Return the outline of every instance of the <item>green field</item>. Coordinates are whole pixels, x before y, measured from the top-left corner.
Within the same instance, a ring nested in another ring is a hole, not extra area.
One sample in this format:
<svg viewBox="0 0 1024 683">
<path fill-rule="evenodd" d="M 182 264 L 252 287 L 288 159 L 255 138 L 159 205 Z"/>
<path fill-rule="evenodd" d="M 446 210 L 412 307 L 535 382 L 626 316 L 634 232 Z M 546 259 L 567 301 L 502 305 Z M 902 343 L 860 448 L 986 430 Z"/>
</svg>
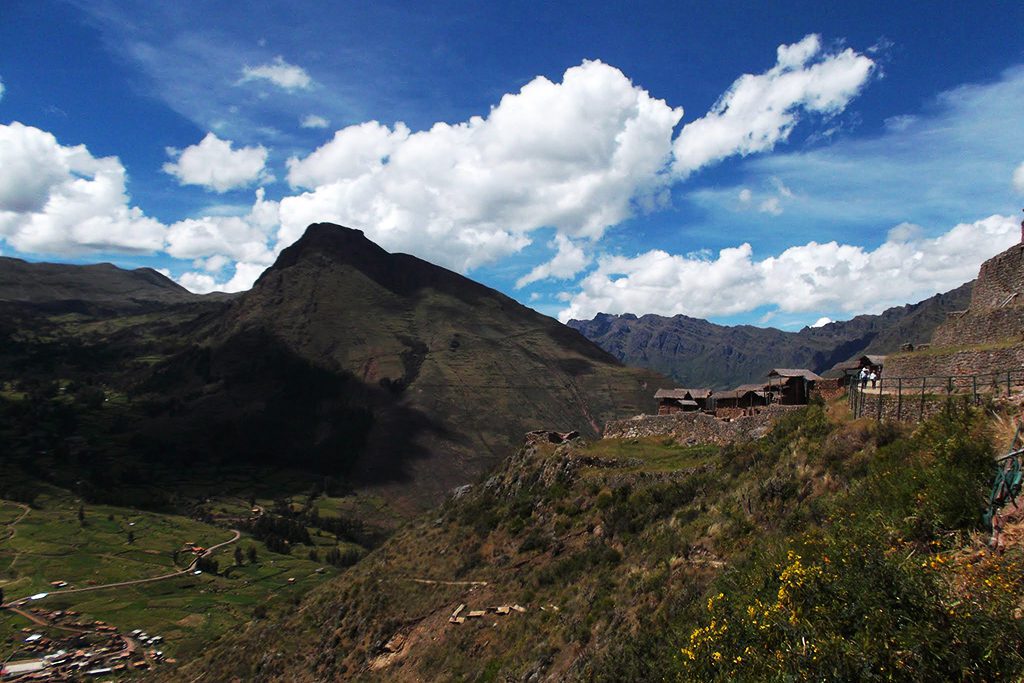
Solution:
<svg viewBox="0 0 1024 683">
<path fill-rule="evenodd" d="M 264 544 L 244 534 L 238 543 L 246 556 L 241 566 L 235 566 L 234 545 L 225 546 L 213 556 L 220 564 L 220 574 L 185 575 L 157 582 L 65 594 L 50 585 L 52 581 L 67 581 L 66 590 L 159 576 L 188 566 L 194 555 L 184 552 L 174 555 L 186 542 L 208 547 L 231 539 L 231 529 L 177 515 L 155 513 L 104 505 L 81 504 L 77 497 L 50 487 L 36 499 L 30 512 L 15 525 L 23 509 L 8 501 L 0 501 L 0 584 L 7 602 L 46 591 L 47 597 L 30 603 L 34 608 L 76 610 L 86 618 L 105 621 L 125 632 L 138 628 L 165 637 L 164 649 L 170 657 L 186 657 L 259 615 L 293 609 L 301 595 L 339 570 L 309 559 L 310 548 L 296 544 L 289 555 L 269 551 Z M 0 622 L 0 653 L 6 658 L 17 644 L 8 639 L 28 622 L 9 612 L 2 612 Z M 249 510 L 247 500 L 210 500 L 209 507 L 240 517 Z M 312 536 L 318 548 L 338 543 L 334 538 L 324 534 Z M 256 563 L 247 560 L 250 546 L 256 548 Z"/>
</svg>

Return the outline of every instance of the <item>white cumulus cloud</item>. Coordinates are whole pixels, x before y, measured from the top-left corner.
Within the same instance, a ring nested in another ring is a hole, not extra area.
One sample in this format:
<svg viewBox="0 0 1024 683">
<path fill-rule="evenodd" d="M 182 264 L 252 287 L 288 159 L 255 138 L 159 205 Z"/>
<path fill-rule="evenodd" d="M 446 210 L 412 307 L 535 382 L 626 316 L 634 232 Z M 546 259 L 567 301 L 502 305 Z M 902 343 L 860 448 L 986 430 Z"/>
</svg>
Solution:
<svg viewBox="0 0 1024 683">
<path fill-rule="evenodd" d="M 187 147 L 183 150 L 167 148 L 166 153 L 177 161 L 163 164 L 163 171 L 176 177 L 180 184 L 202 186 L 220 193 L 249 185 L 254 182 L 270 180 L 265 169 L 268 151 L 260 145 L 233 149 L 231 140 L 222 140 L 210 131 L 198 144 Z"/>
<path fill-rule="evenodd" d="M 17 122 L 0 127 L 0 237 L 17 251 L 68 256 L 100 251 L 149 252 L 162 248 L 165 227 L 157 221 L 144 215 L 139 208 L 130 206 L 125 184 L 126 172 L 117 157 L 94 158 L 84 145 L 62 146 L 51 133 Z"/>
<path fill-rule="evenodd" d="M 767 305 L 785 312 L 806 312 L 826 309 L 853 312 L 879 312 L 887 307 L 921 299 L 955 287 L 975 277 L 980 263 L 1016 242 L 1019 236 L 1016 218 L 996 215 L 975 222 L 960 224 L 936 238 L 926 238 L 899 230 L 898 239 L 887 241 L 874 250 L 834 242 L 796 245 L 773 257 L 755 261 L 750 244 L 720 250 L 716 259 L 679 256 L 656 249 L 634 257 L 610 256 L 599 259 L 597 269 L 581 281 L 581 289 L 559 315 L 560 320 L 592 318 L 598 312 L 617 313 L 636 312 L 703 317 L 745 313 Z"/>
<path fill-rule="evenodd" d="M 558 250 L 555 255 L 550 261 L 538 265 L 527 274 L 517 280 L 514 286 L 518 289 L 534 282 L 549 278 L 564 279 L 573 278 L 589 264 L 590 260 L 583 248 L 564 235 L 557 234 L 549 246 Z"/>
<path fill-rule="evenodd" d="M 255 66 L 245 66 L 242 71 L 241 83 L 254 80 L 264 80 L 286 90 L 307 89 L 313 86 L 313 80 L 302 67 L 288 63 L 281 56 L 277 56 L 271 63 Z"/>
<path fill-rule="evenodd" d="M 239 262 L 234 265 L 234 273 L 227 281 L 219 282 L 212 274 L 193 271 L 185 272 L 178 278 L 177 282 L 194 293 L 204 294 L 216 291 L 233 293 L 250 289 L 254 283 L 266 268 L 265 264 Z"/>
<path fill-rule="evenodd" d="M 318 115 L 311 114 L 304 117 L 300 120 L 300 124 L 301 128 L 318 129 L 328 128 L 329 124 L 328 119 Z"/>
<path fill-rule="evenodd" d="M 595 239 L 639 209 L 657 207 L 668 182 L 664 169 L 670 160 L 672 132 L 683 111 L 650 96 L 617 69 L 595 60 L 567 69 L 560 84 L 538 76 L 517 93 L 505 95 L 487 115 L 456 124 L 438 123 L 428 130 L 412 133 L 400 122 L 392 128 L 374 121 L 339 130 L 332 140 L 308 156 L 289 160 L 289 183 L 310 191 L 281 200 L 282 239 L 285 245 L 296 239 L 311 221 L 329 220 L 363 228 L 369 237 L 391 250 L 404 249 L 462 272 L 524 248 L 535 228 L 550 227 L 569 237 Z"/>
<path fill-rule="evenodd" d="M 5 89 L 2 79 L 0 79 L 0 99 L 2 99 Z"/>
<path fill-rule="evenodd" d="M 1015 170 L 1013 174 L 1013 185 L 1017 192 L 1024 195 L 1024 163 L 1021 163 Z"/>
<path fill-rule="evenodd" d="M 339 181 L 350 180 L 377 173 L 383 168 L 385 161 L 410 135 L 409 129 L 402 123 L 398 123 L 393 130 L 377 122 L 373 121 L 347 127 L 336 132 L 331 140 L 304 158 L 290 157 L 287 162 L 289 184 L 294 188 L 313 188 Z"/>
<path fill-rule="evenodd" d="M 835 53 L 823 52 L 819 36 L 811 34 L 796 44 L 780 46 L 777 51 L 777 64 L 768 71 L 758 75 L 746 74 L 737 79 L 706 115 L 685 125 L 674 142 L 674 170 L 684 177 L 707 165 L 737 154 L 744 155 L 770 150 L 779 142 L 786 140 L 799 119 L 801 111 L 828 115 L 840 112 L 867 82 L 874 68 L 874 61 L 850 49 Z"/>
<path fill-rule="evenodd" d="M 187 219 L 175 223 L 168 227 L 166 252 L 172 256 L 184 259 L 205 259 L 204 269 L 217 271 L 224 267 L 229 260 L 262 264 L 264 268 L 273 261 L 275 255 L 269 244 L 272 234 L 278 226 L 277 202 L 265 200 L 263 187 L 256 191 L 255 202 L 246 216 L 206 216 L 196 219 Z"/>
</svg>

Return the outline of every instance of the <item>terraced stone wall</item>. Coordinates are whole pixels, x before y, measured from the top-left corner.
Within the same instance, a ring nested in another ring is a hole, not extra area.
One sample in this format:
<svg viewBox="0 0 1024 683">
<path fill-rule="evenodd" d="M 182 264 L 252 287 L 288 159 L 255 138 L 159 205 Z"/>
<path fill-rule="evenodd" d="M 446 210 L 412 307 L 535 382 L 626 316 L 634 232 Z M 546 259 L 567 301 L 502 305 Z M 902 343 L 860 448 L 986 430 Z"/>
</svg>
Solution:
<svg viewBox="0 0 1024 683">
<path fill-rule="evenodd" d="M 1000 348 L 988 349 L 966 349 L 942 353 L 940 349 L 894 354 L 887 357 L 884 369 L 883 380 L 888 388 L 896 378 L 968 376 L 1004 373 L 1010 371 L 1019 372 L 1024 366 L 1024 343 Z M 960 388 L 967 388 L 965 383 L 970 383 L 974 380 L 962 379 L 953 381 Z"/>
<path fill-rule="evenodd" d="M 757 408 L 756 414 L 723 419 L 702 413 L 677 413 L 670 415 L 642 415 L 628 419 L 609 422 L 604 429 L 604 438 L 642 438 L 656 436 L 672 437 L 676 442 L 687 445 L 713 444 L 722 445 L 744 439 L 759 438 L 767 433 L 783 413 L 803 407 L 774 405 Z"/>
</svg>

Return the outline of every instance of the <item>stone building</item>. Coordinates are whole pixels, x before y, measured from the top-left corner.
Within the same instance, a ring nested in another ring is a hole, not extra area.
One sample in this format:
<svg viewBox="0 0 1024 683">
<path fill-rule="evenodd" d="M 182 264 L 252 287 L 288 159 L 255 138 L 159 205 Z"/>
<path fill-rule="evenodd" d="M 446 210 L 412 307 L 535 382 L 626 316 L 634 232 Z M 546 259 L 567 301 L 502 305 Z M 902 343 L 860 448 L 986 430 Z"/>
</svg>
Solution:
<svg viewBox="0 0 1024 683">
<path fill-rule="evenodd" d="M 783 405 L 802 405 L 808 403 L 809 398 L 817 383 L 822 381 L 822 377 L 807 369 L 775 368 L 768 373 L 767 389 L 773 396 L 777 397 L 777 402 Z"/>
<path fill-rule="evenodd" d="M 885 378 L 887 383 L 897 378 L 938 377 L 956 377 L 1003 373 L 1020 370 L 1024 364 L 1024 244 L 1017 244 L 981 264 L 968 309 L 949 314 L 946 321 L 935 330 L 930 345 L 914 351 L 901 351 L 886 358 Z"/>
<path fill-rule="evenodd" d="M 658 404 L 658 414 L 661 415 L 702 410 L 708 409 L 708 399 L 711 395 L 711 390 L 706 388 L 694 389 L 678 388 L 676 389 L 659 389 L 655 394 L 655 398 Z"/>
</svg>

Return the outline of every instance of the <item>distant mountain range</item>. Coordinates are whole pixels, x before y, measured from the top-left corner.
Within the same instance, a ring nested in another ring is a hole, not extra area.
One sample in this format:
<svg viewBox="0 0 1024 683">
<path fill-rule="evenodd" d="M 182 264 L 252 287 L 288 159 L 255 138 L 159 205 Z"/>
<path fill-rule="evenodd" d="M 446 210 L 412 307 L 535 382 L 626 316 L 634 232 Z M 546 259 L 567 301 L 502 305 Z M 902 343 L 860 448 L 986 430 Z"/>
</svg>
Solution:
<svg viewBox="0 0 1024 683">
<path fill-rule="evenodd" d="M 681 315 L 666 317 L 650 314 L 644 316 L 599 314 L 589 321 L 571 320 L 568 324 L 624 363 L 657 371 L 672 378 L 681 386 L 725 389 L 761 379 L 772 367 L 800 367 L 823 373 L 837 363 L 866 353 L 883 354 L 898 350 L 902 343 L 927 343 L 936 326 L 944 321 L 948 312 L 966 308 L 970 300 L 972 283 L 967 283 L 949 292 L 936 295 L 918 303 L 891 308 L 879 315 L 860 315 L 848 321 L 830 323 L 818 328 L 805 327 L 797 333 L 751 326 L 725 326 Z"/>
<path fill-rule="evenodd" d="M 202 299 L 169 278 L 150 268 L 125 270 L 108 263 L 85 265 L 75 265 L 27 262 L 16 258 L 0 257 L 0 301 L 28 303 L 53 307 L 62 304 L 66 307 L 73 307 L 73 302 L 102 306 L 124 311 L 136 309 L 152 304 L 180 303 Z M 221 294 L 214 298 L 229 296 Z"/>
</svg>

